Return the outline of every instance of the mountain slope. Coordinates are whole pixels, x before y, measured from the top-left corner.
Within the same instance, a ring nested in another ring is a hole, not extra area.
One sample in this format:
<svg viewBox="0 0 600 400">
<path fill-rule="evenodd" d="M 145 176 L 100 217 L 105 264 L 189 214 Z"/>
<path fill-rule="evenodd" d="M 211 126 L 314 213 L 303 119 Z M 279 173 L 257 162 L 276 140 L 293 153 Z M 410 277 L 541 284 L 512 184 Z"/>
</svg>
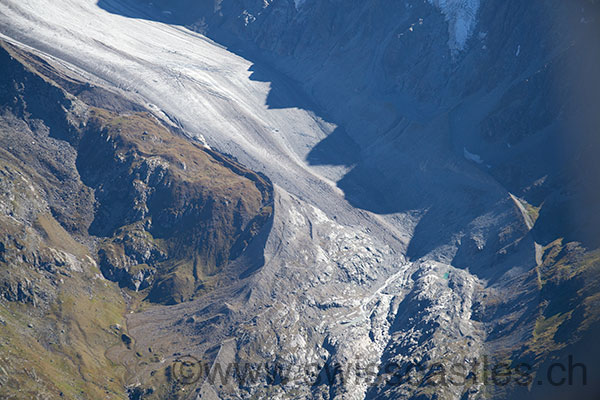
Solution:
<svg viewBox="0 0 600 400">
<path fill-rule="evenodd" d="M 167 364 L 189 353 L 213 366 L 236 362 L 275 362 L 287 367 L 319 365 L 323 377 L 329 366 L 373 365 L 382 376 L 390 364 L 403 369 L 418 361 L 426 364 L 417 377 L 426 379 L 437 362 L 453 362 L 469 366 L 488 356 L 496 362 L 542 364 L 549 355 L 562 356 L 587 332 L 593 334 L 597 319 L 598 175 L 596 129 L 600 125 L 593 105 L 598 104 L 597 46 L 598 10 L 596 2 L 406 1 L 174 1 L 61 1 L 51 5 L 32 0 L 26 3 L 5 1 L 0 7 L 4 35 L 36 49 L 101 86 L 121 89 L 124 97 L 145 103 L 159 119 L 265 173 L 274 183 L 272 228 L 256 237 L 264 247 L 250 245 L 243 256 L 223 268 L 237 278 L 178 305 L 150 307 L 128 316 L 129 331 L 144 358 L 148 347 L 165 355 Z M 307 385 L 302 373 L 299 381 L 271 384 L 263 373 L 256 384 L 219 386 L 201 380 L 193 384 L 168 387 L 169 369 L 148 364 L 141 360 L 132 379 L 146 388 L 164 386 L 146 396 L 196 397 L 195 389 L 204 396 L 328 398 L 458 398 L 505 397 L 505 388 L 476 381 L 450 386 L 371 384 L 366 378 Z"/>
<path fill-rule="evenodd" d="M 0 249 L 0 283 L 3 374 L 0 389 L 3 398 L 43 397 L 48 398 L 125 398 L 129 370 L 127 358 L 136 359 L 126 330 L 125 312 L 136 308 L 141 300 L 170 303 L 186 300 L 219 284 L 225 262 L 239 256 L 258 233 L 267 228 L 272 209 L 272 187 L 267 180 L 229 159 L 201 145 L 192 144 L 166 128 L 142 108 L 110 92 L 91 85 L 26 52 L 2 42 L 0 53 L 2 73 L 2 137 L 2 203 Z M 93 108 L 81 98 L 97 104 Z"/>
</svg>

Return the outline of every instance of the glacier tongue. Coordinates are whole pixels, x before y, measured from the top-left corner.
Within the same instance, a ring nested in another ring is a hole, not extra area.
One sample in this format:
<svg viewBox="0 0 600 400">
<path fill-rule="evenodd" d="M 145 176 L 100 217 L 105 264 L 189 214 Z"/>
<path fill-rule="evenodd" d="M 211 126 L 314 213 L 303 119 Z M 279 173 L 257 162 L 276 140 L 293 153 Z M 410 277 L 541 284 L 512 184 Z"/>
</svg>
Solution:
<svg viewBox="0 0 600 400">
<path fill-rule="evenodd" d="M 294 107 L 268 107 L 270 83 L 253 76 L 257 67 L 201 35 L 177 26 L 111 14 L 98 7 L 95 0 L 18 1 L 4 0 L 0 4 L 1 33 L 56 58 L 68 68 L 76 68 L 90 75 L 96 83 L 122 89 L 125 93 L 152 106 L 157 115 L 163 112 L 192 136 L 205 137 L 208 144 L 233 155 L 249 167 L 267 174 L 276 186 L 275 220 L 265 248 L 265 264 L 239 292 L 222 294 L 226 307 L 213 311 L 203 311 L 220 302 L 201 299 L 168 314 L 159 309 L 129 317 L 140 321 L 132 332 L 139 344 L 164 332 L 165 338 L 178 337 L 176 352 L 202 355 L 203 350 L 235 341 L 236 345 L 220 353 L 237 352 L 237 357 L 258 356 L 268 360 L 274 353 L 287 362 L 302 365 L 319 361 L 350 363 L 358 357 L 364 362 L 377 363 L 387 354 L 402 363 L 412 354 L 440 358 L 452 353 L 451 343 L 468 336 L 468 347 L 475 357 L 483 344 L 483 335 L 471 318 L 471 306 L 478 282 L 467 270 L 457 271 L 448 265 L 420 260 L 408 264 L 404 256 L 414 227 L 406 214 L 378 215 L 351 206 L 334 182 L 340 167 L 312 166 L 306 161 L 309 151 L 336 128 L 308 111 Z M 478 1 L 438 1 L 434 1 L 449 21 L 451 50 L 462 50 L 476 23 Z M 182 313 L 204 313 L 203 318 L 218 318 L 228 321 L 207 333 L 178 334 L 174 328 Z M 348 398 L 363 398 L 370 387 L 362 382 L 351 388 L 338 388 Z M 284 104 L 297 104 L 297 93 L 286 91 Z M 322 388 L 300 387 L 305 397 Z M 106 0 L 118 8 L 120 2 Z"/>
</svg>

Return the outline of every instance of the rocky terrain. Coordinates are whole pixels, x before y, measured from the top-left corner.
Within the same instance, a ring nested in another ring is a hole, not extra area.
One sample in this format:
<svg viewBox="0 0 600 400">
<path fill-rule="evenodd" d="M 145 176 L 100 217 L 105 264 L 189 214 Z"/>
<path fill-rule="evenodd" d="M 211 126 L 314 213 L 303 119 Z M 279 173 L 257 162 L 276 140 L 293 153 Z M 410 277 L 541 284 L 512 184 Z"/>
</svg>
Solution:
<svg viewBox="0 0 600 400">
<path fill-rule="evenodd" d="M 29 88 L 22 76 L 9 77 L 2 92 L 7 136 L 44 135 L 31 141 L 48 146 L 13 150 L 15 139 L 6 139 L 2 147 L 8 161 L 44 174 L 38 179 L 24 169 L 22 175 L 37 186 L 27 196 L 40 195 L 39 208 L 49 207 L 52 227 L 61 227 L 85 253 L 63 250 L 82 262 L 80 279 L 97 272 L 115 301 L 105 337 L 106 358 L 93 357 L 86 365 L 118 364 L 104 374 L 68 373 L 86 384 L 132 398 L 390 398 L 439 399 L 596 397 L 597 349 L 592 343 L 599 322 L 599 211 L 598 119 L 600 10 L 596 1 L 505 2 L 492 0 L 404 1 L 247 0 L 191 1 L 94 0 L 43 2 L 1 1 L 2 37 L 29 52 L 25 70 L 44 77 L 28 96 L 12 94 Z M 7 310 L 34 298 L 54 304 L 56 288 L 35 289 L 29 259 L 6 264 L 19 272 L 5 279 Z M 576 388 L 549 385 L 544 367 L 570 354 L 586 363 L 589 386 Z M 526 383 L 491 384 L 481 377 L 482 359 L 514 371 L 523 362 L 533 368 Z M 23 228 L 31 226 L 31 249 L 54 248 L 30 205 L 20 212 Z M 257 379 L 214 382 L 209 376 L 233 363 L 253 366 Z M 460 365 L 468 372 L 458 385 L 440 380 L 447 365 Z M 177 368 L 186 356 L 203 373 L 186 382 Z M 29 332 L 14 310 L 10 321 L 13 332 Z M 21 250 L 4 240 L 1 254 L 18 258 Z M 51 397 L 59 396 L 48 378 L 36 381 Z M 72 161 L 56 163 L 59 147 Z M 91 387 L 67 395 L 86 399 Z M 398 381 L 396 371 L 411 371 L 410 379 Z M 6 59 L 7 71 L 24 70 Z M 12 173 L 3 186 L 21 182 Z M 33 359 L 13 352 L 2 357 Z M 286 373 L 268 373 L 273 364 Z M 212 149 L 235 156 L 235 162 Z M 113 386 L 101 386 L 105 376 Z"/>
<path fill-rule="evenodd" d="M 2 217 L 0 295 L 2 303 L 2 398 L 45 398 L 57 396 L 96 398 L 123 398 L 126 392 L 118 346 L 131 347 L 123 315 L 141 302 L 172 304 L 188 300 L 220 284 L 222 266 L 241 255 L 262 229 L 267 230 L 272 213 L 272 187 L 269 181 L 203 145 L 190 142 L 162 125 L 155 117 L 129 101 L 65 74 L 38 58 L 3 42 L 1 51 L 2 81 L 2 180 Z"/>
</svg>

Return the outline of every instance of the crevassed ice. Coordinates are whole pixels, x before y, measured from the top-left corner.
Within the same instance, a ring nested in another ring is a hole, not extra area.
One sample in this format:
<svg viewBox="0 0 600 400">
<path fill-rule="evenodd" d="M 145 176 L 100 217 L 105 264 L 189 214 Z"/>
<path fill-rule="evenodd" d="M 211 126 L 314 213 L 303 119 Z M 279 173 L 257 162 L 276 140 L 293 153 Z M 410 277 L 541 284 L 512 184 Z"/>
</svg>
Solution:
<svg viewBox="0 0 600 400">
<path fill-rule="evenodd" d="M 480 0 L 427 0 L 441 11 L 449 25 L 448 28 L 449 38 L 448 45 L 453 53 L 464 50 L 467 41 L 470 37 L 477 23 L 477 14 L 480 4 Z"/>
</svg>

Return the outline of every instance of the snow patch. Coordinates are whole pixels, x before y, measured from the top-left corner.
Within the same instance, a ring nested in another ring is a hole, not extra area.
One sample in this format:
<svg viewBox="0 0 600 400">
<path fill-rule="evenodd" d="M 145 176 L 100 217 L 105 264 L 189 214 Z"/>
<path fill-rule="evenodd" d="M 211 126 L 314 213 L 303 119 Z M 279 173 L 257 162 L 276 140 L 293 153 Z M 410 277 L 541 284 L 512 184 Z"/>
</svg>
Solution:
<svg viewBox="0 0 600 400">
<path fill-rule="evenodd" d="M 463 153 L 465 158 L 471 161 L 473 161 L 479 164 L 481 164 L 484 162 L 483 161 L 479 155 L 469 152 L 466 148 L 465 146 L 463 149 Z"/>
<path fill-rule="evenodd" d="M 448 44 L 453 55 L 465 49 L 466 44 L 472 33 L 477 23 L 477 14 L 480 4 L 480 0 L 428 0 L 428 2 L 438 8 L 445 17 L 448 24 L 449 39 Z"/>
<path fill-rule="evenodd" d="M 306 0 L 294 0 L 295 5 L 296 9 L 298 9 L 304 4 Z"/>
</svg>

